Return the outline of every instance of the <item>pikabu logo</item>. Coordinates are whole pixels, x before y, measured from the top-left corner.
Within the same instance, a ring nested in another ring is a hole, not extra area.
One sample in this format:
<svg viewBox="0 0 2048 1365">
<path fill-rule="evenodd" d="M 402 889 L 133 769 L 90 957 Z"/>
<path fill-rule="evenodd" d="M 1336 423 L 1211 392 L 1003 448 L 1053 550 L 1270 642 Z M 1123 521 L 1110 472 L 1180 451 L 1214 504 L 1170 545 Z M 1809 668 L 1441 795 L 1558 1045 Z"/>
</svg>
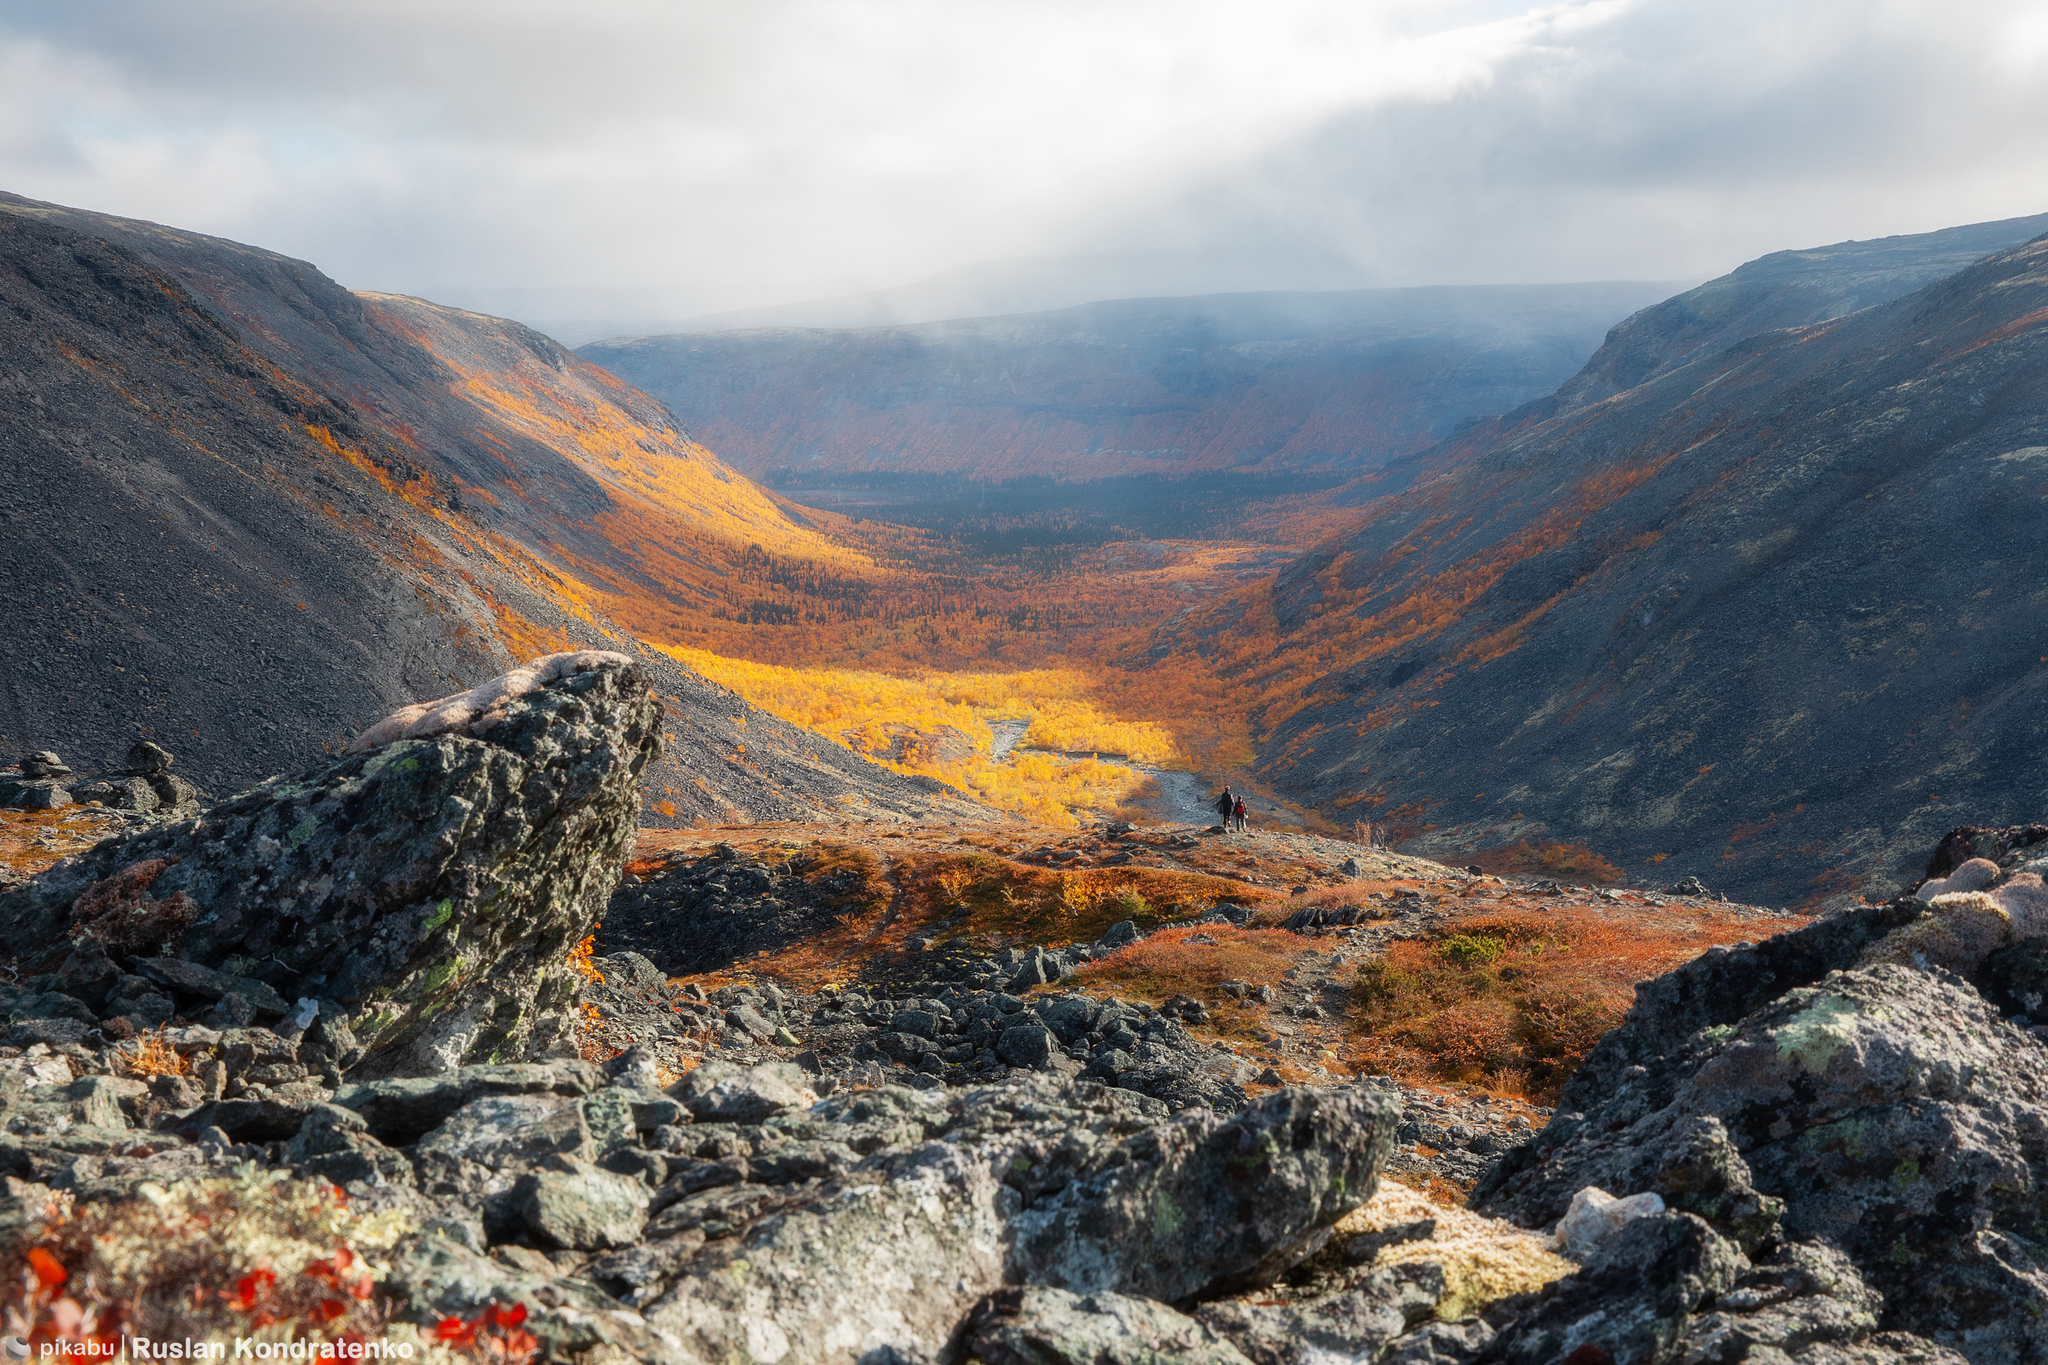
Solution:
<svg viewBox="0 0 2048 1365">
<path fill-rule="evenodd" d="M 10 1360 L 25 1360 L 29 1358 L 31 1353 L 30 1343 L 23 1337 L 18 1334 L 5 1338 L 4 1343 L 6 1357 Z"/>
</svg>

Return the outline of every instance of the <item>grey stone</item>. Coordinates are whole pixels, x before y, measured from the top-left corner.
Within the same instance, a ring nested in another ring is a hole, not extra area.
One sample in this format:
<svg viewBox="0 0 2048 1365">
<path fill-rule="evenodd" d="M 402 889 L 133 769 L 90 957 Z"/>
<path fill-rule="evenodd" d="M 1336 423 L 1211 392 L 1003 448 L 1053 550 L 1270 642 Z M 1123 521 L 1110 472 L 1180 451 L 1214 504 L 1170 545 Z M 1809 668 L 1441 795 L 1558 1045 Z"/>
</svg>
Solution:
<svg viewBox="0 0 2048 1365">
<path fill-rule="evenodd" d="M 2048 1052 L 1955 977 L 1885 965 L 1840 973 L 1790 989 L 1735 1025 L 1706 1027 L 1636 1074 L 1616 1072 L 1609 1092 L 1585 1115 L 1562 1114 L 1483 1185 L 1475 1204 L 1533 1226 L 1547 1223 L 1585 1185 L 1630 1192 L 1658 1188 L 1676 1206 L 1692 1208 L 1730 1238 L 1755 1244 L 1772 1221 L 1794 1241 L 1824 1241 L 1842 1250 L 1887 1304 L 1885 1325 L 1958 1346 L 1979 1362 L 2021 1361 L 2048 1348 L 2048 1276 L 2022 1268 L 1985 1229 L 2039 1227 L 2029 1183 L 2017 1174 L 2048 1165 Z M 1788 939 L 1824 932 L 1853 943 L 1858 926 L 1825 921 Z M 1639 1039 L 1661 1026 L 1631 1017 Z"/>
<path fill-rule="evenodd" d="M 1840 1347 L 1852 1345 L 1876 1332 L 1885 1302 L 1866 1285 L 1853 1263 L 1839 1251 L 1820 1243 L 1792 1243 L 1718 1297 L 1711 1312 L 1701 1314 L 1687 1331 L 1687 1357 L 1705 1360 L 1757 1359 L 1773 1351 L 1795 1356 L 1817 1345 Z"/>
<path fill-rule="evenodd" d="M 1083 1175 L 1028 1207 L 1013 1220 L 1012 1263 L 1022 1280 L 1077 1289 L 1109 1288 L 1175 1302 L 1219 1285 L 1266 1282 L 1313 1250 L 1308 1240 L 1369 1196 L 1398 1124 L 1399 1106 L 1376 1092 L 1298 1089 L 1278 1092 L 1231 1118 L 1194 1110 L 1128 1144 L 1120 1165 Z"/>
<path fill-rule="evenodd" d="M 457 727 L 437 730 L 432 718 L 463 709 L 449 698 L 344 757 L 303 775 L 273 779 L 210 808 L 202 820 L 161 825 L 109 839 L 0 897 L 0 942 L 52 946 L 47 967 L 36 954 L 24 969 L 52 970 L 68 949 L 75 907 L 119 892 L 148 913 L 128 918 L 157 940 L 132 945 L 235 976 L 262 962 L 262 977 L 281 998 L 324 997 L 345 1005 L 364 1055 L 351 1070 L 360 1077 L 442 1071 L 483 1059 L 523 1060 L 567 1045 L 583 978 L 570 969 L 570 948 L 591 932 L 616 882 L 639 816 L 638 776 L 659 750 L 660 707 L 639 667 L 623 656 L 592 653 L 552 657 L 484 688 L 495 700 Z M 521 677 L 537 687 L 509 691 Z"/>
<path fill-rule="evenodd" d="M 751 1005 L 743 1004 L 726 1012 L 725 1019 L 727 1024 L 758 1042 L 763 1042 L 773 1039 L 777 1027 Z"/>
<path fill-rule="evenodd" d="M 929 1040 L 916 1034 L 905 1032 L 886 1032 L 877 1036 L 874 1041 L 875 1048 L 891 1059 L 899 1062 L 914 1063 L 927 1052 L 933 1050 L 935 1045 Z"/>
<path fill-rule="evenodd" d="M 897 1010 L 888 1023 L 889 1031 L 908 1034 L 928 1040 L 936 1037 L 940 1016 L 931 1011 L 922 1009 Z"/>
<path fill-rule="evenodd" d="M 1432 1263 L 1398 1265 L 1375 1273 L 1342 1292 L 1319 1299 L 1295 1303 L 1264 1303 L 1237 1299 L 1204 1304 L 1194 1315 L 1218 1336 L 1232 1343 L 1255 1365 L 1373 1365 L 1390 1342 L 1430 1316 L 1445 1292 L 1446 1278 L 1442 1266 Z"/>
<path fill-rule="evenodd" d="M 1081 1075 L 1087 1078 L 1099 1079 L 1112 1084 L 1124 1073 L 1131 1070 L 1136 1063 L 1131 1054 L 1115 1048 L 1106 1048 L 1092 1059 Z"/>
<path fill-rule="evenodd" d="M 121 979 L 122 974 L 95 938 L 83 937 L 66 958 L 57 975 L 58 989 L 90 1008 L 98 1008 L 109 996 Z"/>
<path fill-rule="evenodd" d="M 1496 1332 L 1492 1326 L 1479 1318 L 1473 1317 L 1453 1321 L 1428 1323 L 1396 1340 L 1380 1359 L 1380 1365 L 1471 1365 L 1494 1339 Z"/>
<path fill-rule="evenodd" d="M 20 998 L 8 1009 L 8 1017 L 11 1022 L 66 1019 L 90 1025 L 96 1021 L 96 1015 L 86 1003 L 75 996 L 57 991 L 45 991 Z M 16 1046 L 27 1046 L 32 1044 L 10 1044 Z"/>
<path fill-rule="evenodd" d="M 702 1230 L 710 1240 L 645 1313 L 651 1327 L 676 1337 L 678 1354 L 718 1358 L 729 1342 L 746 1341 L 752 1354 L 802 1365 L 887 1349 L 906 1359 L 939 1356 L 964 1317 L 987 1295 L 1010 1284 L 1176 1300 L 1245 1278 L 1272 1277 L 1312 1251 L 1321 1230 L 1368 1197 L 1398 1119 L 1394 1104 L 1364 1091 L 1285 1092 L 1232 1119 L 1203 1110 L 1160 1122 L 1148 1101 L 1100 1086 L 1037 1078 L 984 1090 L 923 1095 L 893 1086 L 832 1096 L 801 1119 L 807 1138 L 838 1130 L 844 1145 L 868 1159 L 801 1195 L 739 1184 L 682 1196 L 649 1224 L 651 1236 Z"/>
<path fill-rule="evenodd" d="M 1134 921 L 1124 920 L 1114 924 L 1101 935 L 1094 945 L 1098 951 L 1111 951 L 1138 941 L 1142 936 Z"/>
<path fill-rule="evenodd" d="M 1026 1023 L 1007 1028 L 999 1035 L 995 1048 L 997 1056 L 1008 1065 L 1021 1068 L 1038 1069 L 1046 1065 L 1054 1051 L 1054 1035 L 1040 1023 Z"/>
<path fill-rule="evenodd" d="M 136 972 L 147 979 L 181 992 L 211 1000 L 219 1000 L 229 995 L 241 995 L 259 1013 L 275 1016 L 286 1014 L 289 1004 L 274 988 L 262 981 L 218 971 L 196 963 L 174 958 L 139 958 L 134 963 Z"/>
<path fill-rule="evenodd" d="M 474 1319 L 492 1304 L 551 1305 L 554 1311 L 533 1313 L 522 1326 L 540 1338 L 542 1358 L 621 1362 L 659 1361 L 672 1357 L 634 1314 L 621 1311 L 619 1303 L 594 1284 L 579 1277 L 523 1270 L 478 1252 L 454 1237 L 427 1232 L 401 1243 L 392 1257 L 389 1291 L 431 1320 L 445 1315 Z"/>
<path fill-rule="evenodd" d="M 456 1158 L 495 1168 L 516 1170 L 539 1164 L 553 1156 L 587 1160 L 597 1153 L 579 1104 L 571 1098 L 545 1094 L 497 1094 L 469 1101 L 419 1141 L 415 1149 L 418 1158 L 437 1156 Z"/>
<path fill-rule="evenodd" d="M 1060 1289 L 1028 1287 L 1001 1290 L 978 1306 L 967 1328 L 971 1356 L 987 1365 L 1248 1365 L 1247 1358 L 1200 1323 L 1161 1303 L 1107 1292 L 1076 1294 Z"/>
<path fill-rule="evenodd" d="M 1047 1002 L 1036 1011 L 1043 1022 L 1063 1045 L 1071 1045 L 1086 1035 L 1099 1015 L 1100 1009 L 1096 1002 L 1084 995 L 1073 994 Z"/>
<path fill-rule="evenodd" d="M 97 802 L 109 808 L 151 813 L 159 808 L 160 801 L 150 783 L 141 776 L 125 776 L 100 780 L 74 786 L 71 790 L 75 800 L 82 802 Z"/>
<path fill-rule="evenodd" d="M 342 1184 L 353 1182 L 409 1182 L 412 1166 L 403 1155 L 387 1147 L 370 1134 L 360 1114 L 325 1103 L 308 1113 L 286 1149 L 286 1161 L 294 1170 Z"/>
<path fill-rule="evenodd" d="M 804 1109 L 818 1101 L 803 1070 L 790 1063 L 767 1063 L 743 1069 L 727 1063 L 709 1062 L 694 1069 L 668 1091 L 698 1122 L 760 1123 L 786 1111 Z"/>
<path fill-rule="evenodd" d="M 296 1086 L 287 1086 L 265 1095 L 222 1099 L 205 1103 L 179 1121 L 179 1131 L 194 1133 L 216 1126 L 239 1142 L 289 1141 L 300 1132 L 308 1116 L 328 1102 L 328 1093 L 317 1085 L 301 1092 Z"/>
<path fill-rule="evenodd" d="M 147 775 L 167 772 L 176 760 L 172 753 L 151 741 L 143 740 L 131 745 L 125 757 L 125 767 L 130 774 Z"/>
<path fill-rule="evenodd" d="M 40 1044 L 53 1048 L 76 1045 L 83 1043 L 91 1023 L 71 1017 L 45 1018 L 27 1019 L 12 1025 L 0 1037 L 0 1046 L 26 1048 Z"/>
<path fill-rule="evenodd" d="M 641 1183 L 594 1167 L 582 1166 L 570 1172 L 546 1171 L 522 1179 L 516 1193 L 520 1212 L 531 1232 L 554 1245 L 583 1250 L 599 1250 L 629 1246 L 639 1239 L 649 1205 L 649 1192 Z"/>
<path fill-rule="evenodd" d="M 776 1144 L 757 1154 L 751 1160 L 749 1178 L 766 1185 L 786 1185 L 840 1174 L 857 1164 L 859 1156 L 843 1143 L 828 1141 L 793 1141 Z"/>
<path fill-rule="evenodd" d="M 1577 1273 L 1548 1285 L 1534 1305 L 1508 1325 L 1487 1349 L 1482 1359 L 1502 1365 L 1555 1365 L 1583 1345 L 1597 1345 L 1615 1365 L 1656 1365 L 1671 1360 L 1690 1329 L 1692 1315 L 1708 1300 L 1732 1288 L 1750 1266 L 1738 1248 L 1692 1214 L 1668 1213 L 1630 1220 L 1604 1240 L 1596 1256 Z"/>
<path fill-rule="evenodd" d="M 578 1061 L 475 1066 L 432 1077 L 382 1080 L 346 1086 L 334 1095 L 334 1104 L 362 1113 L 370 1131 L 388 1144 L 402 1145 L 415 1141 L 475 1099 L 488 1095 L 553 1095 L 578 1097 L 602 1087 L 604 1076 L 592 1065 Z"/>
</svg>

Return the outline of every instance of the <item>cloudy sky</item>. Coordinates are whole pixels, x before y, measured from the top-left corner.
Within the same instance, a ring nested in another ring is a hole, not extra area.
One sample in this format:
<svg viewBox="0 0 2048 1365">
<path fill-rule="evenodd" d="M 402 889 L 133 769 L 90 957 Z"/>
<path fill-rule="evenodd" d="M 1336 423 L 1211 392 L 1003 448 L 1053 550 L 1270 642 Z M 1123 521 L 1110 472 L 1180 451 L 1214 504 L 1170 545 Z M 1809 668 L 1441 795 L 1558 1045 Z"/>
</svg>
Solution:
<svg viewBox="0 0 2048 1365">
<path fill-rule="evenodd" d="M 1603 279 L 1700 280 L 1768 250 L 2048 212 L 2048 7 L 2037 0 L 1579 0 L 1535 7 L 1498 0 L 592 0 L 293 0 L 15 0 L 0 10 L 0 189 L 219 233 L 313 260 L 344 283 L 462 301 L 577 291 L 676 317 L 897 286 L 983 262 L 1060 257 L 1081 293 Z M 1051 289 L 1043 268 L 999 267 L 1023 293 Z"/>
</svg>

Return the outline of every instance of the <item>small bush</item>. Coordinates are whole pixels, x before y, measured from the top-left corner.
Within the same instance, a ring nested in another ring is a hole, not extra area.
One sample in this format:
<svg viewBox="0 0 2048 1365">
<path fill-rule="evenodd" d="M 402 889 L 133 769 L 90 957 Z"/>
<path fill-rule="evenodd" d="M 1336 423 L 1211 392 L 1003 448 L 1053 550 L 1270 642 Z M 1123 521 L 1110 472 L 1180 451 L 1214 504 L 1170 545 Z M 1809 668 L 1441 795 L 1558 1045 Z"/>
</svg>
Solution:
<svg viewBox="0 0 2048 1365">
<path fill-rule="evenodd" d="M 134 1047 L 122 1051 L 121 1060 L 129 1076 L 144 1078 L 166 1075 L 183 1075 L 190 1069 L 188 1059 L 178 1053 L 163 1037 L 164 1028 L 160 1026 L 156 1031 L 141 1034 Z"/>
<path fill-rule="evenodd" d="M 1481 934 L 1453 934 L 1437 946 L 1437 956 L 1457 966 L 1467 968 L 1492 964 L 1505 952 L 1507 946 L 1500 938 Z"/>
</svg>

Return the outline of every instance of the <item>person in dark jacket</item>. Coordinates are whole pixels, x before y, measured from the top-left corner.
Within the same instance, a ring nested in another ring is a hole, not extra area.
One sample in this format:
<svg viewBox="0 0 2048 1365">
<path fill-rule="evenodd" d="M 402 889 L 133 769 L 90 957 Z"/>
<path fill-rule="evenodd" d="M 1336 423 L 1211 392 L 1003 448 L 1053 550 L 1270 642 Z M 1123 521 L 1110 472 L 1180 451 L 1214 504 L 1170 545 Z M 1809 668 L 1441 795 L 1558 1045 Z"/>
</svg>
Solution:
<svg viewBox="0 0 2048 1365">
<path fill-rule="evenodd" d="M 1227 785 L 1214 804 L 1220 818 L 1220 822 L 1226 830 L 1230 827 L 1231 822 L 1238 799 Z"/>
</svg>

